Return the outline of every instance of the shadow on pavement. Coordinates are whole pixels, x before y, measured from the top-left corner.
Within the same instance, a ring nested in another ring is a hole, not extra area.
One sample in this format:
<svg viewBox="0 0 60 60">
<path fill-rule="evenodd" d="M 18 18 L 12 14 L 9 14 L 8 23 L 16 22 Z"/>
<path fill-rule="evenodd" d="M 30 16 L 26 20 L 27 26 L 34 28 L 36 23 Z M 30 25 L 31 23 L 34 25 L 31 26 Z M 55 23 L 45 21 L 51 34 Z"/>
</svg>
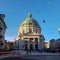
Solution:
<svg viewBox="0 0 60 60">
<path fill-rule="evenodd" d="M 33 60 L 31 59 L 24 58 L 18 57 L 9 57 L 1 59 L 2 60 Z"/>
</svg>

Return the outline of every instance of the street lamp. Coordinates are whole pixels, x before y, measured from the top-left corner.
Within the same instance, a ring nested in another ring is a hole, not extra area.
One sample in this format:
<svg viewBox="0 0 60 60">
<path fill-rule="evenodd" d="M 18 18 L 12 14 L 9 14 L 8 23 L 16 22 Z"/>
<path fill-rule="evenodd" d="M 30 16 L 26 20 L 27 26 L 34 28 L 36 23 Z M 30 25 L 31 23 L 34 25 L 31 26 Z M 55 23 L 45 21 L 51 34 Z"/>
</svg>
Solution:
<svg viewBox="0 0 60 60">
<path fill-rule="evenodd" d="M 60 34 L 60 25 L 58 28 L 59 36 Z"/>
</svg>

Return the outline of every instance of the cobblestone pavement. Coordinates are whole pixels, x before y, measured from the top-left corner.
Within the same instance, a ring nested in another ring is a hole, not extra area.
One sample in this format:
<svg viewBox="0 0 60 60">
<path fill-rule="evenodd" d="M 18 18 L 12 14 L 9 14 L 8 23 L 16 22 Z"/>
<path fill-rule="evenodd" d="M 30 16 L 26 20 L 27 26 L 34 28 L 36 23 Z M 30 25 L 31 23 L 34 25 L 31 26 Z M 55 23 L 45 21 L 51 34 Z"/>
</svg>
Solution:
<svg viewBox="0 0 60 60">
<path fill-rule="evenodd" d="M 58 54 L 46 54 L 36 55 L 32 55 L 20 56 L 0 56 L 0 60 L 60 60 L 60 53 Z"/>
</svg>

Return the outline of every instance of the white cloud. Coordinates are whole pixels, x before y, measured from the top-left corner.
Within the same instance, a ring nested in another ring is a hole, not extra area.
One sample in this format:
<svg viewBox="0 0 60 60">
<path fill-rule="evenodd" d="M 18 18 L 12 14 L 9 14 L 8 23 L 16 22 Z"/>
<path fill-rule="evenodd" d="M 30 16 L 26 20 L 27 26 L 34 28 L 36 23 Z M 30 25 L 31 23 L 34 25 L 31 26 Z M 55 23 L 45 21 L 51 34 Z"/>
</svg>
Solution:
<svg viewBox="0 0 60 60">
<path fill-rule="evenodd" d="M 13 43 L 14 39 L 14 36 L 5 36 L 5 39 L 8 41 L 12 41 Z"/>
</svg>

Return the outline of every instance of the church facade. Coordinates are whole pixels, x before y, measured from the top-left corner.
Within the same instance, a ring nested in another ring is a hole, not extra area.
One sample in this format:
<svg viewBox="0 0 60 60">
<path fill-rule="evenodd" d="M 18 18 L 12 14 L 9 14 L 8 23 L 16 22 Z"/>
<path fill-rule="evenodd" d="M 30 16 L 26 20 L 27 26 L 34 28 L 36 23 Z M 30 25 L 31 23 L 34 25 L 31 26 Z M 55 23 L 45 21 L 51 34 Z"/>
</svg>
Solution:
<svg viewBox="0 0 60 60">
<path fill-rule="evenodd" d="M 44 49 L 44 45 L 45 39 L 41 32 L 41 28 L 36 20 L 32 18 L 32 14 L 28 14 L 28 16 L 21 24 L 18 29 L 18 34 L 15 38 L 14 47 L 14 49 L 27 50 L 40 50 Z"/>
<path fill-rule="evenodd" d="M 4 14 L 0 14 L 0 49 L 4 49 L 5 43 L 5 32 L 7 27 L 4 21 L 5 15 Z"/>
</svg>

